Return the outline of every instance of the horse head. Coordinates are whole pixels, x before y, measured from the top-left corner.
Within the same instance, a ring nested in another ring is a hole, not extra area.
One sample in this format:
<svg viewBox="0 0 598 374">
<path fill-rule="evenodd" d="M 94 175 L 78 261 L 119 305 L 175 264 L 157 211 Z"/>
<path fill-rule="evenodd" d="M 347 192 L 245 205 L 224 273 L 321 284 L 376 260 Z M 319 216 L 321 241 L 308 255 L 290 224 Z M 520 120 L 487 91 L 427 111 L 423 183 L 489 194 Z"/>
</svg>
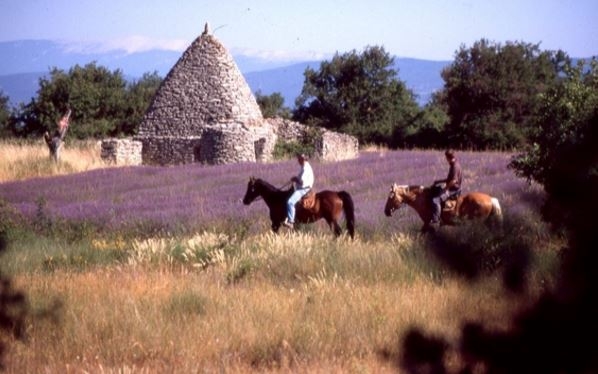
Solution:
<svg viewBox="0 0 598 374">
<path fill-rule="evenodd" d="M 249 179 L 246 192 L 242 202 L 246 205 L 248 205 L 256 199 L 260 194 L 259 189 L 258 191 L 257 185 L 259 180 L 252 176 Z"/>
<path fill-rule="evenodd" d="M 391 187 L 389 195 L 385 205 L 384 212 L 386 216 L 390 217 L 395 210 L 399 209 L 402 205 L 404 200 L 405 194 L 407 187 L 405 186 L 400 186 L 394 183 Z"/>
</svg>

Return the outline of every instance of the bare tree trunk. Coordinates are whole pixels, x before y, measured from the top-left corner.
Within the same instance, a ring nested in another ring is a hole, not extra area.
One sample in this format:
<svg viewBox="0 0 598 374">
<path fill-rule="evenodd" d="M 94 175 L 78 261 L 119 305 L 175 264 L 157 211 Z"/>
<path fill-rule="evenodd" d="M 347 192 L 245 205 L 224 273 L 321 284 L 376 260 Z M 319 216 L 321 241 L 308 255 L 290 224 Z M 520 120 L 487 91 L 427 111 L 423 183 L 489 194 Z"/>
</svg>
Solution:
<svg viewBox="0 0 598 374">
<path fill-rule="evenodd" d="M 57 125 L 57 129 L 51 137 L 47 131 L 44 135 L 44 139 L 49 149 L 50 158 L 51 158 L 56 162 L 60 161 L 60 156 L 61 150 L 66 133 L 69 126 L 71 111 L 69 108 L 67 112 L 60 120 Z"/>
</svg>

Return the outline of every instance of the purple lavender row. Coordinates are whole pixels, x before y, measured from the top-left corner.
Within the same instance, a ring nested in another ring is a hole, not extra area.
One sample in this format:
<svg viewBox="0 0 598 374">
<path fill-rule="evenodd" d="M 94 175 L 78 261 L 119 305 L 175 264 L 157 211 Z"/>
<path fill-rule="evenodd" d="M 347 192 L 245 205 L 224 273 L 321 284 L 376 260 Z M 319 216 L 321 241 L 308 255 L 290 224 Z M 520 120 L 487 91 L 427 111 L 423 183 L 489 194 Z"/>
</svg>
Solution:
<svg viewBox="0 0 598 374">
<path fill-rule="evenodd" d="M 276 186 L 283 186 L 297 171 L 298 165 L 292 160 L 277 163 L 263 164 L 248 163 L 218 166 L 204 166 L 196 164 L 167 167 L 146 166 L 102 169 L 83 173 L 0 184 L 0 197 L 11 204 L 28 218 L 33 220 L 42 200 L 44 212 L 47 216 L 76 221 L 85 221 L 114 229 L 143 224 L 166 228 L 203 229 L 225 222 L 250 222 L 261 229 L 269 224 L 265 203 L 258 201 L 247 207 L 241 203 L 250 176 L 262 178 Z M 383 207 L 392 183 L 427 185 L 446 176 L 447 168 L 442 151 L 387 151 L 362 153 L 357 159 L 331 163 L 312 161 L 316 176 L 315 189 L 347 190 L 352 196 L 355 204 L 358 231 L 395 231 L 416 222 L 415 212 L 404 209 L 391 219 L 384 216 Z M 465 172 L 464 192 L 477 190 L 489 193 L 499 198 L 506 214 L 510 211 L 521 213 L 537 208 L 541 197 L 540 190 L 529 187 L 523 179 L 518 178 L 507 167 L 511 155 L 498 152 L 460 152 L 458 156 Z"/>
</svg>

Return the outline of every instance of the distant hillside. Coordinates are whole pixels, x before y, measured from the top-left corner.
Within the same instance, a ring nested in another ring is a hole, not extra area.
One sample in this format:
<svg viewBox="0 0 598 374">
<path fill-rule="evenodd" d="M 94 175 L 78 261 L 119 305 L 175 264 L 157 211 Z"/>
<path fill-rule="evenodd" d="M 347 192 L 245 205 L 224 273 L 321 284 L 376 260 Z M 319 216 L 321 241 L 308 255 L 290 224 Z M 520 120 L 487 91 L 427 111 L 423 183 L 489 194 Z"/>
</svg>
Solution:
<svg viewBox="0 0 598 374">
<path fill-rule="evenodd" d="M 311 61 L 309 62 L 303 62 L 279 68 L 255 72 L 245 73 L 244 75 L 246 80 L 253 92 L 259 91 L 264 95 L 269 95 L 276 92 L 280 93 L 284 98 L 284 105 L 288 107 L 293 108 L 295 104 L 295 99 L 300 95 L 304 81 L 303 73 L 309 67 L 316 70 L 322 62 L 318 61 Z"/>
<path fill-rule="evenodd" d="M 300 95 L 304 80 L 303 72 L 309 67 L 313 69 L 318 69 L 321 61 L 311 61 L 294 64 L 289 66 L 263 71 L 246 73 L 244 75 L 253 92 L 259 91 L 266 95 L 279 91 L 285 99 L 285 106 L 294 107 L 295 99 Z M 439 73 L 451 62 L 448 61 L 431 61 L 407 58 L 395 58 L 395 63 L 394 68 L 399 71 L 398 78 L 406 83 L 407 87 L 411 89 L 417 96 L 417 103 L 422 106 L 428 102 L 432 94 L 443 87 L 443 81 Z"/>
<path fill-rule="evenodd" d="M 11 42 L 0 42 L 0 90 L 10 97 L 11 102 L 14 106 L 21 102 L 27 103 L 37 92 L 39 78 L 47 74 L 52 67 L 67 70 L 76 64 L 83 65 L 94 62 L 111 70 L 120 69 L 127 79 L 137 79 L 147 72 L 155 72 L 164 77 L 183 53 L 173 51 L 157 50 L 135 53 L 127 53 L 123 51 L 112 51 L 104 53 L 84 53 L 70 50 L 63 44 L 46 40 L 25 40 Z M 292 63 L 281 66 L 282 62 L 272 61 L 244 55 L 234 55 L 235 60 L 253 92 L 261 91 L 262 94 L 268 95 L 275 92 L 281 93 L 285 100 L 285 106 L 292 108 L 302 89 L 304 78 L 303 74 L 307 66 L 317 70 L 321 61 L 309 61 Z M 432 93 L 442 87 L 443 83 L 439 73 L 451 61 L 432 61 L 407 58 L 395 58 L 395 68 L 399 70 L 399 77 L 417 96 L 418 103 L 423 106 L 430 98 Z"/>
<path fill-rule="evenodd" d="M 10 102 L 14 105 L 21 103 L 29 103 L 32 98 L 36 96 L 37 91 L 39 88 L 39 79 L 48 73 L 38 72 L 31 73 L 24 73 L 0 76 L 0 90 L 10 98 Z"/>
<path fill-rule="evenodd" d="M 76 64 L 83 65 L 93 62 L 106 67 L 111 70 L 119 69 L 131 76 L 140 76 L 144 73 L 156 71 L 161 75 L 165 75 L 182 54 L 174 51 L 156 50 L 129 54 L 121 50 L 116 50 L 103 53 L 84 53 L 71 50 L 66 46 L 56 42 L 45 40 L 23 40 L 12 42 L 0 42 L 0 75 L 7 75 L 36 72 L 48 72 L 50 68 L 55 67 L 66 70 Z"/>
</svg>

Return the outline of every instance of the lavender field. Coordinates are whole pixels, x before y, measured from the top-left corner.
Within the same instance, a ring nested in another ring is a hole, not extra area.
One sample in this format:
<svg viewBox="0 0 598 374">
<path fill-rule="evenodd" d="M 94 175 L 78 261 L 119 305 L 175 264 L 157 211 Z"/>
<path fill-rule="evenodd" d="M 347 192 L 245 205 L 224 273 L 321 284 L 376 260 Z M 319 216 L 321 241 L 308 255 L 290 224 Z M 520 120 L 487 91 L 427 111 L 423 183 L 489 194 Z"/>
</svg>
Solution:
<svg viewBox="0 0 598 374">
<path fill-rule="evenodd" d="M 277 186 L 283 186 L 299 169 L 294 160 L 265 164 L 241 164 L 218 166 L 186 165 L 173 167 L 145 166 L 101 169 L 69 175 L 0 183 L 0 197 L 31 221 L 41 214 L 49 219 L 88 223 L 108 231 L 143 229 L 166 233 L 178 231 L 193 232 L 209 229 L 243 230 L 256 233 L 269 231 L 268 209 L 263 201 L 257 201 L 248 207 L 241 203 L 250 176 L 259 177 Z M 384 217 L 383 209 L 391 183 L 429 185 L 434 179 L 445 178 L 448 167 L 441 151 L 363 151 L 357 159 L 332 163 L 312 161 L 316 177 L 315 189 L 345 190 L 353 196 L 356 212 L 357 235 L 365 238 L 400 231 L 413 231 L 419 228 L 420 222 L 414 211 L 406 207 L 397 212 L 392 218 Z M 529 185 L 506 167 L 512 154 L 499 152 L 459 152 L 458 157 L 464 169 L 464 192 L 477 191 L 486 192 L 498 198 L 506 216 L 534 215 L 542 200 L 541 187 Z M 328 231 L 327 225 L 322 221 L 312 226 L 309 230 Z"/>
<path fill-rule="evenodd" d="M 464 320 L 506 329 L 514 312 L 531 302 L 554 282 L 559 241 L 542 234 L 538 211 L 544 195 L 541 188 L 516 177 L 507 167 L 511 154 L 496 152 L 458 152 L 464 171 L 464 192 L 479 190 L 498 197 L 506 218 L 523 216 L 531 225 L 512 226 L 489 240 L 482 226 L 445 231 L 473 244 L 466 257 L 456 257 L 480 270 L 472 276 L 467 267 L 452 266 L 427 239 L 416 234 L 422 225 L 414 211 L 405 206 L 388 219 L 382 212 L 392 183 L 425 185 L 446 176 L 448 168 L 442 151 L 363 151 L 357 159 L 334 163 L 312 162 L 316 177 L 316 189 L 347 190 L 353 197 L 356 216 L 356 240 L 344 238 L 335 241 L 323 220 L 291 234 L 272 235 L 266 204 L 258 200 L 247 207 L 241 202 L 251 175 L 281 187 L 299 170 L 295 160 L 263 164 L 243 164 L 220 166 L 187 165 L 174 167 L 110 167 L 51 177 L 39 177 L 0 183 L 0 213 L 22 213 L 13 221 L 36 229 L 9 230 L 9 243 L 0 270 L 11 275 L 15 287 L 25 293 L 33 311 L 25 317 L 27 342 L 11 337 L 4 363 L 8 372 L 104 372 L 108 373 L 217 372 L 229 373 L 280 372 L 394 373 L 401 354 L 400 340 L 416 327 L 449 337 L 459 337 Z M 533 252 L 533 259 L 525 269 L 525 292 L 515 295 L 504 287 L 513 242 L 517 250 Z M 456 339 L 445 358 L 447 366 L 459 373 L 464 366 Z"/>
</svg>

